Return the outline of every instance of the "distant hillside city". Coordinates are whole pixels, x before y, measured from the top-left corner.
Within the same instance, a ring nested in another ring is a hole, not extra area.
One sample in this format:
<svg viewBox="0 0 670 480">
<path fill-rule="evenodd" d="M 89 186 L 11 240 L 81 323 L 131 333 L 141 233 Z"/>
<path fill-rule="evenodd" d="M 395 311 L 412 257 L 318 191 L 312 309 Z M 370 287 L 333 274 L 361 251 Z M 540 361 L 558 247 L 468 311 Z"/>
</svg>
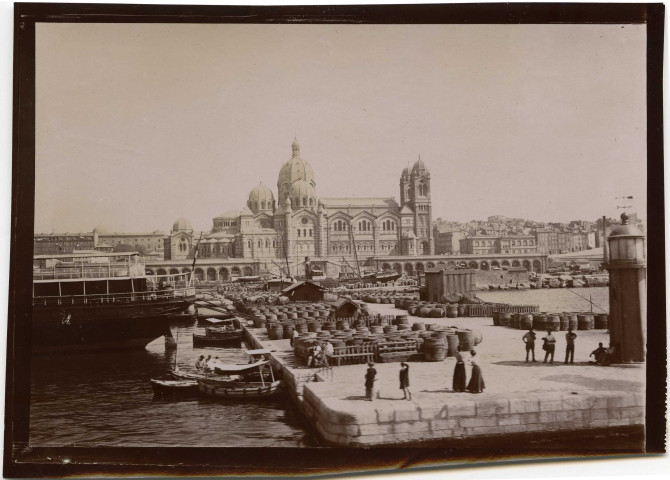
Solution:
<svg viewBox="0 0 670 480">
<path fill-rule="evenodd" d="M 437 218 L 433 223 L 435 255 L 480 255 L 507 253 L 533 253 L 553 255 L 586 250 L 602 247 L 606 237 L 614 227 L 621 225 L 619 220 L 607 218 L 604 233 L 601 218 L 595 221 L 575 220 L 568 223 L 544 222 L 495 215 L 483 220 L 474 220 L 467 222 L 458 222 Z M 157 260 L 170 259 L 169 244 L 171 234 L 158 231 L 145 233 L 111 232 L 96 227 L 93 232 L 61 233 L 35 233 L 34 238 L 34 255 L 68 254 L 90 250 L 114 252 L 134 251 Z M 632 212 L 629 222 L 644 232 L 644 223 Z M 201 232 L 193 232 L 193 237 L 198 238 Z"/>
</svg>

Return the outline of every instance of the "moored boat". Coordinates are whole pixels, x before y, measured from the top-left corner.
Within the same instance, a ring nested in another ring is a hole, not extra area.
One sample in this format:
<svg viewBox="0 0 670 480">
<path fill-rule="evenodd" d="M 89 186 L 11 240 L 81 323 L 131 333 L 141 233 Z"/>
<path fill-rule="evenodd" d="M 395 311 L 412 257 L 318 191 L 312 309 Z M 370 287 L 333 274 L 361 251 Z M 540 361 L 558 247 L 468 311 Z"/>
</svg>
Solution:
<svg viewBox="0 0 670 480">
<path fill-rule="evenodd" d="M 199 394 L 198 382 L 195 380 L 171 380 L 151 379 L 150 381 L 155 396 L 191 396 Z"/>
<path fill-rule="evenodd" d="M 37 353 L 60 351 L 94 351 L 124 349 L 141 349 L 160 336 L 171 335 L 169 327 L 171 318 L 186 311 L 195 299 L 195 291 L 190 282 L 190 274 L 156 276 L 146 275 L 145 268 L 137 252 L 111 253 L 89 252 L 77 254 L 36 256 L 33 272 L 32 348 Z"/>
<path fill-rule="evenodd" d="M 238 375 L 240 379 L 222 379 L 209 377 L 196 379 L 201 393 L 212 397 L 232 399 L 256 399 L 270 397 L 279 393 L 282 381 L 275 378 L 274 373 L 268 360 L 257 359 L 266 357 L 270 352 L 262 349 L 248 351 L 252 359 L 253 363 L 241 365 L 229 365 L 218 363 L 212 363 L 212 367 L 216 373 L 227 376 Z M 268 373 L 270 378 L 266 380 Z"/>
</svg>

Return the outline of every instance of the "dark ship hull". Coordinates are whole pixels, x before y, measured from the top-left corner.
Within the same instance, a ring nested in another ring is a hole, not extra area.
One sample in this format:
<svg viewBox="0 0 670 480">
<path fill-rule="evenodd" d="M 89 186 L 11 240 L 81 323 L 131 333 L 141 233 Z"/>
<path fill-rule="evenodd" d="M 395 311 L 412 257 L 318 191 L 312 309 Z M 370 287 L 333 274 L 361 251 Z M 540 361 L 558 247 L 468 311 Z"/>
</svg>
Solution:
<svg viewBox="0 0 670 480">
<path fill-rule="evenodd" d="M 163 335 L 170 335 L 170 319 L 186 310 L 196 297 L 178 297 L 143 301 L 75 304 L 41 305 L 37 301 L 33 307 L 32 318 L 32 338 L 31 342 L 34 353 L 44 353 L 66 351 L 95 351 L 127 349 L 143 349 L 149 343 Z"/>
</svg>

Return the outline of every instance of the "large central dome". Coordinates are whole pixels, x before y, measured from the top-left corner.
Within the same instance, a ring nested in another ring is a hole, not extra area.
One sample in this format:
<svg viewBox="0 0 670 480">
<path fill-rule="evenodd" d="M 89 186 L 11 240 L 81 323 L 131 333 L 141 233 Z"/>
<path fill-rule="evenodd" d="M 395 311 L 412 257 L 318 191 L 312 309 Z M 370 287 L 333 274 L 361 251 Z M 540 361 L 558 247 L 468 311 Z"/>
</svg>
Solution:
<svg viewBox="0 0 670 480">
<path fill-rule="evenodd" d="M 303 181 L 309 184 L 312 188 L 316 187 L 313 169 L 308 162 L 301 158 L 300 153 L 300 148 L 297 139 L 293 141 L 292 148 L 293 153 L 292 158 L 285 162 L 281 168 L 279 175 L 277 186 L 278 186 L 279 201 L 282 201 L 290 196 L 291 188 L 295 182 Z"/>
</svg>

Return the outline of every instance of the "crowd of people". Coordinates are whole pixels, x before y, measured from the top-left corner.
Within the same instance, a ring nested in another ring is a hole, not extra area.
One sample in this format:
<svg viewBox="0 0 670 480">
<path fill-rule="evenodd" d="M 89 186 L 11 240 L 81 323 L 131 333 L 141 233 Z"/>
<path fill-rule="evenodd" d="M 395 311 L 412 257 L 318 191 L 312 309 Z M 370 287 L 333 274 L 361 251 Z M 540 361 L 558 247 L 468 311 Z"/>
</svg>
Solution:
<svg viewBox="0 0 670 480">
<path fill-rule="evenodd" d="M 553 330 L 547 330 L 547 335 L 542 338 L 543 343 L 542 348 L 545 352 L 544 363 L 553 363 L 556 346 L 556 339 L 553 334 Z M 530 361 L 536 362 L 535 355 L 535 342 L 537 335 L 533 328 L 532 327 L 523 335 L 522 340 L 525 344 L 526 358 L 526 364 Z M 609 365 L 612 361 L 614 354 L 614 348 L 605 349 L 602 343 L 599 343 L 599 348 L 593 351 L 589 356 L 594 356 L 596 365 Z M 570 327 L 565 335 L 566 341 L 566 346 L 564 364 L 574 364 L 575 342 L 577 336 L 571 327 Z"/>
</svg>

